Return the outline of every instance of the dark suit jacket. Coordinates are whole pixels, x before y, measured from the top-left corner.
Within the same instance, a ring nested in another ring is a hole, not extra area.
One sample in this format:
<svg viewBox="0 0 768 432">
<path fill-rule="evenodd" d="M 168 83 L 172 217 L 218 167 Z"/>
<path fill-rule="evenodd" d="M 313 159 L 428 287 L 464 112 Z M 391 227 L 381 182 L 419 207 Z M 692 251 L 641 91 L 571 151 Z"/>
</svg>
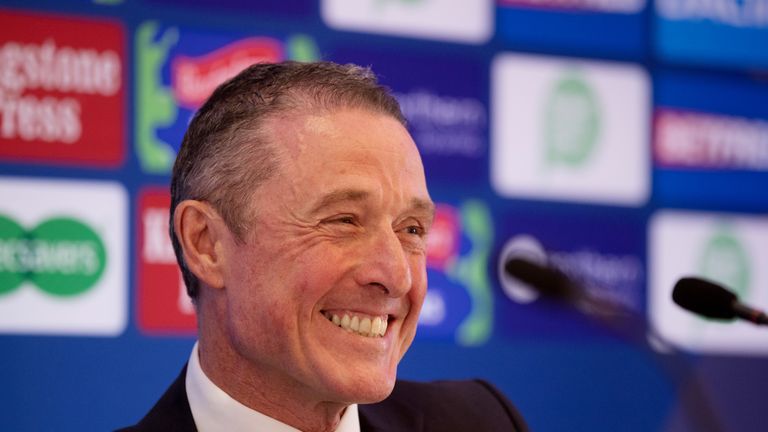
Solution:
<svg viewBox="0 0 768 432">
<path fill-rule="evenodd" d="M 408 431 L 421 432 L 483 432 L 512 431 L 520 432 L 528 430 L 521 416 L 511 403 L 492 384 L 479 380 L 469 381 L 444 381 L 425 383 L 398 381 L 391 395 L 382 402 L 368 405 L 359 405 L 359 414 L 362 432 Z M 145 417 L 137 425 L 119 430 L 123 432 L 195 432 L 196 428 L 187 398 L 185 384 L 186 366 L 179 376 Z"/>
</svg>

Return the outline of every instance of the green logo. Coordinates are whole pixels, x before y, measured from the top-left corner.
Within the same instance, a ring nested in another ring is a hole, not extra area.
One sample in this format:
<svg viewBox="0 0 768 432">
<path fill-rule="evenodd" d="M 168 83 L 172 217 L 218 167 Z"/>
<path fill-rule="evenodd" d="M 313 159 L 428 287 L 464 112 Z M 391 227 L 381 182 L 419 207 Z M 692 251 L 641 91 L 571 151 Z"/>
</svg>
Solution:
<svg viewBox="0 0 768 432">
<path fill-rule="evenodd" d="M 56 296 L 67 297 L 81 294 L 93 287 L 103 273 L 106 262 L 106 251 L 103 243 L 96 233 L 86 225 L 74 219 L 62 217 L 48 219 L 30 231 L 25 231 L 18 223 L 0 214 L 0 295 L 10 293 L 28 280 L 45 292 Z"/>
<path fill-rule="evenodd" d="M 486 206 L 480 201 L 472 200 L 462 204 L 460 208 L 463 230 L 471 242 L 471 250 L 456 261 L 453 265 L 448 267 L 446 273 L 449 277 L 465 287 L 471 299 L 472 306 L 469 314 L 460 324 L 456 334 L 457 341 L 460 345 L 469 346 L 476 346 L 485 343 L 490 336 L 493 328 L 493 295 L 487 267 L 489 255 L 493 242 L 493 226 L 490 213 Z"/>
<path fill-rule="evenodd" d="M 148 172 L 161 174 L 169 171 L 175 159 L 174 147 L 157 137 L 155 130 L 173 125 L 177 118 L 178 110 L 172 93 L 162 82 L 162 68 L 167 59 L 170 50 L 178 41 L 178 29 L 170 28 L 158 35 L 158 22 L 149 21 L 140 25 L 136 32 L 135 41 L 136 81 L 136 108 L 135 112 L 137 152 L 139 161 L 143 169 Z"/>
<path fill-rule="evenodd" d="M 699 259 L 699 270 L 704 277 L 724 284 L 732 289 L 742 298 L 747 296 L 750 284 L 750 264 L 749 255 L 737 237 L 727 225 L 721 225 L 708 240 Z"/>
<path fill-rule="evenodd" d="M 596 95 L 586 82 L 577 71 L 571 71 L 556 83 L 548 98 L 544 115 L 545 123 L 544 138 L 546 146 L 546 160 L 549 166 L 559 164 L 574 167 L 582 166 L 594 152 L 600 131 L 600 115 L 599 104 Z"/>
</svg>

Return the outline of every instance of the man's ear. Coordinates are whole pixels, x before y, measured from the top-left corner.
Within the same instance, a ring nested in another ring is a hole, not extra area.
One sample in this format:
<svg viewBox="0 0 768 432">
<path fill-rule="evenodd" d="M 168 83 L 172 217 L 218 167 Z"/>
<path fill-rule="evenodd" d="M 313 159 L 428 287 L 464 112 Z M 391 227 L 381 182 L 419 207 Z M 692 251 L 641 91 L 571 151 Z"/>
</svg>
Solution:
<svg viewBox="0 0 768 432">
<path fill-rule="evenodd" d="M 213 288 L 222 288 L 224 284 L 224 275 L 223 271 L 226 258 L 224 251 L 225 236 L 229 233 L 227 226 L 214 208 L 209 203 L 193 200 L 185 200 L 178 204 L 174 213 L 174 228 L 183 251 L 183 255 L 188 269 L 207 285 Z"/>
</svg>

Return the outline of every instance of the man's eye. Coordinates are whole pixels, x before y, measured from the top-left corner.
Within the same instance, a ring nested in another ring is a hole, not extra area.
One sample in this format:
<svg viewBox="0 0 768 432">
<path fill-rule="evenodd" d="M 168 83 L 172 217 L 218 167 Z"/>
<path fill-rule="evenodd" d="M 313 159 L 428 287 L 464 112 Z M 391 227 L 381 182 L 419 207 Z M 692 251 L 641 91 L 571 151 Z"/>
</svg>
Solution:
<svg viewBox="0 0 768 432">
<path fill-rule="evenodd" d="M 355 223 L 355 219 L 353 217 L 349 216 L 345 217 L 341 217 L 337 219 L 336 218 L 336 222 L 344 224 L 353 224 Z"/>
<path fill-rule="evenodd" d="M 425 233 L 425 231 L 422 227 L 418 226 L 410 226 L 406 228 L 406 233 L 421 236 Z"/>
</svg>

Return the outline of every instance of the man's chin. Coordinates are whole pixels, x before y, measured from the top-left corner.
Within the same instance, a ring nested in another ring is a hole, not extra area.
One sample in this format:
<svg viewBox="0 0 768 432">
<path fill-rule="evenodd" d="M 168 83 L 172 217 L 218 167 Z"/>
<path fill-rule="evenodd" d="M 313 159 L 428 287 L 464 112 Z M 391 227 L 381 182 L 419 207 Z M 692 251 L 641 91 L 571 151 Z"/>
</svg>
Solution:
<svg viewBox="0 0 768 432">
<path fill-rule="evenodd" d="M 385 399 L 392 393 L 395 382 L 394 374 L 391 378 L 389 376 L 378 379 L 373 379 L 369 376 L 364 379 L 346 383 L 335 390 L 334 399 L 349 404 L 368 404 L 380 402 Z"/>
</svg>

